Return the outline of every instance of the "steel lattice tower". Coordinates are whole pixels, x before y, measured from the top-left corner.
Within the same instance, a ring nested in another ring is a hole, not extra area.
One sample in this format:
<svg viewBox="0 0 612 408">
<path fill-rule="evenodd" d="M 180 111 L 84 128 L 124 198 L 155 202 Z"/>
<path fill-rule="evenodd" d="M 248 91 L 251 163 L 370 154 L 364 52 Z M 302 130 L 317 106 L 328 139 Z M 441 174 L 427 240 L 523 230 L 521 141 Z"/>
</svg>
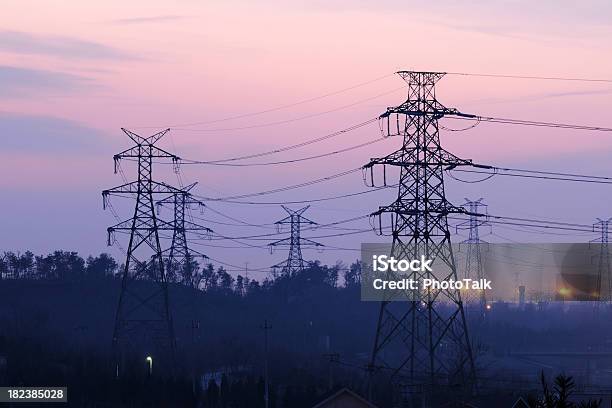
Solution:
<svg viewBox="0 0 612 408">
<path fill-rule="evenodd" d="M 476 279 L 484 279 L 484 271 L 481 252 L 482 246 L 488 243 L 481 239 L 479 233 L 480 227 L 489 226 L 486 217 L 482 217 L 487 213 L 487 205 L 483 203 L 483 197 L 476 200 L 470 200 L 466 198 L 463 206 L 470 213 L 469 220 L 456 225 L 456 229 L 469 229 L 468 238 L 461 243 L 467 245 L 466 264 L 463 278 Z M 466 303 L 473 301 L 478 301 L 480 313 L 484 313 L 486 309 L 486 295 L 484 290 L 479 291 L 477 296 L 470 296 L 471 290 L 465 292 L 464 301 Z"/>
<path fill-rule="evenodd" d="M 279 231 L 283 225 L 290 224 L 290 237 L 273 242 L 268 244 L 271 251 L 277 247 L 288 247 L 289 251 L 287 259 L 282 262 L 272 266 L 276 276 L 276 269 L 281 269 L 281 275 L 285 275 L 289 276 L 303 271 L 305 267 L 305 262 L 303 258 L 301 250 L 302 246 L 322 247 L 324 245 L 309 239 L 303 238 L 300 236 L 302 224 L 311 225 L 316 225 L 316 223 L 306 218 L 301 215 L 311 206 L 307 206 L 295 211 L 285 206 L 281 206 L 289 215 L 289 216 L 275 223 Z"/>
<path fill-rule="evenodd" d="M 399 183 L 397 199 L 391 204 L 380 208 L 371 215 L 376 220 L 380 234 L 392 236 L 391 256 L 397 259 L 417 259 L 422 255 L 433 260 L 433 271 L 437 265 L 444 265 L 450 273 L 412 272 L 402 277 L 415 279 L 420 282 L 425 278 L 441 280 L 457 279 L 447 218 L 449 214 L 457 213 L 468 214 L 465 209 L 453 205 L 445 198 L 444 181 L 444 170 L 464 165 L 472 165 L 470 160 L 461 159 L 443 149 L 440 143 L 438 120 L 446 115 L 469 116 L 445 107 L 435 99 L 435 84 L 445 73 L 400 71 L 399 75 L 408 83 L 408 98 L 401 106 L 389 108 L 381 115 L 382 127 L 387 136 L 403 137 L 402 148 L 384 157 L 372 159 L 364 168 L 364 172 L 370 174 L 374 186 L 374 165 L 399 166 Z M 369 371 L 380 368 L 391 374 L 392 381 L 401 386 L 443 384 L 474 384 L 475 371 L 468 331 L 460 293 L 456 290 L 405 291 L 405 302 L 397 302 L 388 292 L 381 303 Z M 390 234 L 381 221 L 386 213 L 390 220 Z"/>
<path fill-rule="evenodd" d="M 600 238 L 590 241 L 600 243 L 600 251 L 598 265 L 597 287 L 596 290 L 600 301 L 612 302 L 612 279 L 610 267 L 609 236 L 609 223 L 612 222 L 612 218 L 604 220 L 604 219 L 597 218 L 597 222 L 593 226 L 594 231 L 600 230 Z"/>
<path fill-rule="evenodd" d="M 153 180 L 153 164 L 155 159 L 169 159 L 176 165 L 180 158 L 154 145 L 170 130 L 165 130 L 148 137 L 140 136 L 126 129 L 121 129 L 134 142 L 134 146 L 114 156 L 116 173 L 119 161 L 125 158 L 137 161 L 138 179 L 102 192 L 105 209 L 109 195 L 122 195 L 134 198 L 135 202 L 133 217 L 108 228 L 108 244 L 113 245 L 115 232 L 129 233 L 129 242 L 122 276 L 121 289 L 117 308 L 112 342 L 114 363 L 118 377 L 123 370 L 123 361 L 127 356 L 126 352 L 143 351 L 155 357 L 161 357 L 155 361 L 173 363 L 175 346 L 174 328 L 170 311 L 167 282 L 159 232 L 174 230 L 174 225 L 156 218 L 153 195 L 182 193 L 181 191 L 167 184 Z M 143 281 L 153 281 L 153 285 Z"/>
<path fill-rule="evenodd" d="M 187 211 L 194 205 L 202 209 L 205 207 L 204 203 L 196 199 L 191 195 L 190 191 L 198 183 L 194 183 L 183 188 L 180 193 L 174 193 L 170 196 L 157 202 L 158 208 L 164 205 L 172 205 L 173 209 L 174 217 L 173 223 L 174 227 L 171 245 L 170 248 L 163 252 L 168 252 L 167 263 L 167 275 L 169 281 L 180 280 L 184 284 L 193 287 L 195 286 L 194 275 L 195 267 L 194 262 L 196 258 L 208 259 L 208 256 L 188 247 L 188 242 L 186 232 L 189 231 L 208 236 L 213 230 L 184 219 Z"/>
</svg>

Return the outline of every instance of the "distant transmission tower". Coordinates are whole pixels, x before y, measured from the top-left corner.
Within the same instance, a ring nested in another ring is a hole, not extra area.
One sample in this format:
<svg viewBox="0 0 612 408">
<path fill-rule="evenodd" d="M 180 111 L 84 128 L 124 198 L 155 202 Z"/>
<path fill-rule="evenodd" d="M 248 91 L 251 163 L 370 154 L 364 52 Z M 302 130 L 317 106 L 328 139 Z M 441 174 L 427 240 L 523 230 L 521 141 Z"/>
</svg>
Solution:
<svg viewBox="0 0 612 408">
<path fill-rule="evenodd" d="M 452 250 L 447 215 L 455 213 L 466 214 L 466 210 L 449 203 L 445 196 L 444 183 L 444 171 L 458 166 L 472 165 L 471 161 L 458 158 L 441 147 L 438 120 L 447 115 L 466 116 L 455 109 L 446 108 L 435 99 L 435 84 L 445 73 L 400 71 L 399 75 L 408 83 L 408 98 L 401 106 L 389 108 L 381 117 L 383 131 L 389 136 L 400 136 L 403 140 L 401 148 L 385 157 L 372 159 L 364 168 L 364 172 L 369 173 L 374 186 L 374 165 L 400 167 L 398 198 L 390 205 L 381 207 L 372 214 L 380 234 L 393 236 L 390 255 L 398 259 L 419 259 L 421 255 L 433 260 L 433 272 L 411 272 L 404 277 L 421 282 L 426 278 L 441 280 L 458 279 Z M 475 378 L 475 368 L 461 296 L 458 290 L 406 291 L 404 299 L 393 298 L 388 292 L 381 304 L 370 363 L 370 372 L 379 367 L 390 373 L 393 382 L 404 387 L 409 385 L 456 384 L 471 385 Z M 388 214 L 390 226 L 382 223 L 383 214 Z"/>
<path fill-rule="evenodd" d="M 488 243 L 480 238 L 479 233 L 480 227 L 491 226 L 483 215 L 487 213 L 487 205 L 483 203 L 483 198 L 473 201 L 466 198 L 463 206 L 470 213 L 469 220 L 461 223 L 456 226 L 457 229 L 469 229 L 469 238 L 461 243 L 467 245 L 466 262 L 465 272 L 463 278 L 474 279 L 484 279 L 484 271 L 482 257 L 482 246 Z M 464 292 L 464 302 L 469 303 L 473 301 L 479 301 L 479 312 L 484 313 L 486 309 L 486 295 L 484 290 L 480 290 L 477 295 L 473 291 L 469 290 Z"/>
<path fill-rule="evenodd" d="M 600 237 L 592 241 L 600 244 L 600 251 L 598 265 L 597 285 L 596 292 L 600 301 L 608 302 L 612 302 L 612 279 L 610 267 L 609 236 L 609 225 L 612 220 L 612 218 L 604 219 L 597 218 L 597 222 L 593 226 L 593 231 L 600 231 Z"/>
<path fill-rule="evenodd" d="M 145 352 L 155 360 L 171 364 L 174 357 L 175 343 L 174 329 L 169 304 L 167 281 L 160 240 L 159 230 L 174 230 L 174 225 L 156 218 L 153 195 L 182 193 L 180 190 L 161 182 L 154 181 L 152 174 L 154 159 L 170 159 L 175 165 L 180 161 L 178 157 L 159 148 L 154 145 L 170 130 L 165 130 L 148 137 L 140 136 L 126 129 L 121 129 L 134 142 L 134 146 L 114 156 L 115 172 L 121 159 L 125 158 L 136 161 L 138 166 L 138 176 L 136 180 L 102 192 L 105 209 L 109 195 L 124 195 L 136 199 L 133 217 L 108 228 L 108 244 L 113 245 L 116 231 L 129 234 L 129 241 L 122 276 L 121 290 L 118 303 L 113 334 L 113 356 L 117 377 L 125 368 L 123 362 L 130 352 Z M 154 284 L 149 284 L 142 280 L 149 280 Z"/>
<path fill-rule="evenodd" d="M 280 269 L 282 275 L 290 276 L 303 271 L 305 267 L 305 262 L 303 258 L 301 250 L 302 246 L 317 247 L 321 247 L 324 245 L 309 239 L 303 238 L 300 236 L 302 224 L 311 225 L 317 224 L 301 215 L 311 206 L 307 206 L 295 211 L 285 206 L 281 206 L 289 215 L 289 216 L 275 223 L 280 232 L 281 227 L 286 224 L 290 224 L 290 237 L 273 242 L 268 244 L 271 251 L 277 247 L 288 247 L 289 249 L 287 260 L 272 266 L 275 276 L 278 269 Z"/>
<path fill-rule="evenodd" d="M 174 193 L 168 197 L 158 201 L 158 210 L 161 206 L 168 205 L 172 205 L 174 212 L 174 218 L 173 223 L 174 229 L 170 248 L 163 252 L 168 252 L 167 263 L 167 275 L 169 281 L 179 281 L 188 286 L 195 287 L 196 283 L 194 274 L 196 265 L 194 263 L 196 258 L 208 259 L 208 256 L 188 247 L 188 243 L 186 233 L 188 231 L 208 236 L 213 230 L 190 221 L 185 221 L 185 216 L 192 206 L 196 206 L 202 209 L 205 207 L 204 203 L 196 199 L 191 195 L 190 191 L 198 183 L 194 183 L 183 188 L 180 193 Z"/>
</svg>

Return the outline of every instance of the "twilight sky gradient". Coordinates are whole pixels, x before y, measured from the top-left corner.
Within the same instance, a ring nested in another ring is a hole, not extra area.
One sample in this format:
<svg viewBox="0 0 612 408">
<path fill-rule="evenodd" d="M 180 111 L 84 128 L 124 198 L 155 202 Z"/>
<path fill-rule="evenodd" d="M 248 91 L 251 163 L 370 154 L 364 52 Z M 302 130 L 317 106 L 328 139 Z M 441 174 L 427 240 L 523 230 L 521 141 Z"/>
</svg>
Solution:
<svg viewBox="0 0 612 408">
<path fill-rule="evenodd" d="M 261 151 L 310 139 L 366 120 L 404 100 L 403 80 L 391 75 L 352 90 L 266 114 L 239 119 L 197 124 L 296 102 L 350 87 L 404 69 L 601 78 L 612 78 L 612 4 L 607 1 L 505 1 L 442 1 L 430 6 L 414 1 L 190 1 L 85 2 L 5 0 L 0 21 L 0 162 L 2 197 L 0 250 L 47 252 L 58 248 L 77 250 L 84 255 L 108 250 L 119 257 L 119 251 L 105 247 L 105 228 L 115 220 L 101 209 L 100 190 L 122 183 L 112 171 L 112 155 L 130 146 L 120 126 L 145 134 L 167 126 L 174 129 L 162 146 L 185 158 L 209 160 Z M 438 84 L 438 99 L 447 106 L 483 115 L 594 125 L 611 126 L 612 84 L 447 76 Z M 483 163 L 611 176 L 612 134 L 482 124 L 471 131 L 442 133 L 444 146 L 457 155 Z M 459 205 L 465 197 L 484 197 L 492 214 L 539 217 L 589 223 L 596 217 L 612 217 L 612 187 L 496 178 L 483 183 L 465 184 L 448 180 L 449 197 Z M 299 183 L 360 166 L 371 158 L 396 150 L 399 142 L 396 138 L 338 156 L 289 165 L 248 168 L 183 166 L 184 182 L 199 181 L 197 193 L 214 197 L 253 192 Z M 392 200 L 393 191 L 362 196 L 357 200 L 316 202 L 305 215 L 323 224 L 368 213 Z M 231 249 L 214 246 L 241 246 L 233 241 L 212 241 L 197 249 L 229 263 L 256 269 L 278 262 L 285 253 L 268 254 L 263 248 Z M 282 201 L 322 197 L 365 190 L 359 173 L 338 180 L 255 200 Z M 327 152 L 362 143 L 379 135 L 376 124 L 322 143 L 268 158 L 281 160 Z M 258 224 L 271 223 L 285 216 L 280 206 L 251 206 L 211 203 L 210 207 L 232 217 Z M 203 217 L 216 223 L 207 224 L 222 235 L 234 237 L 270 233 L 273 229 L 219 224 L 236 222 L 209 211 Z M 588 240 L 591 236 L 541 236 L 497 228 L 498 235 L 523 240 Z M 358 248 L 359 242 L 377 240 L 372 233 L 318 241 L 330 245 Z M 305 251 L 306 259 L 320 258 L 329 263 L 357 258 L 358 252 L 330 251 L 320 254 Z M 158 175 L 176 184 L 169 167 L 161 168 Z M 321 229 L 306 236 L 326 235 L 342 231 Z M 366 221 L 343 225 L 348 228 L 368 228 Z M 115 203 L 122 216 L 129 217 L 129 208 Z M 267 124 L 296 118 L 305 118 L 282 124 Z M 124 167 L 129 178 L 133 169 L 125 162 Z M 263 246 L 269 241 L 254 241 L 249 244 Z M 447 126 L 464 125 L 448 120 Z"/>
</svg>

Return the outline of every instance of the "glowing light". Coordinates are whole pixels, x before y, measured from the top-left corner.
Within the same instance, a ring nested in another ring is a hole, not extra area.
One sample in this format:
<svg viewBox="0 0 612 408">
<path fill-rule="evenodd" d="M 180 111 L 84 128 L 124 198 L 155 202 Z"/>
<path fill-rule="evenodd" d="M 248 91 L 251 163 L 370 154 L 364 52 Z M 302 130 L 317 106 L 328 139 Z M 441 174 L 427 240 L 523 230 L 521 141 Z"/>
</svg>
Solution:
<svg viewBox="0 0 612 408">
<path fill-rule="evenodd" d="M 145 359 L 149 366 L 149 372 L 150 376 L 152 374 L 152 370 L 153 360 L 151 356 L 147 356 L 146 359 Z"/>
</svg>

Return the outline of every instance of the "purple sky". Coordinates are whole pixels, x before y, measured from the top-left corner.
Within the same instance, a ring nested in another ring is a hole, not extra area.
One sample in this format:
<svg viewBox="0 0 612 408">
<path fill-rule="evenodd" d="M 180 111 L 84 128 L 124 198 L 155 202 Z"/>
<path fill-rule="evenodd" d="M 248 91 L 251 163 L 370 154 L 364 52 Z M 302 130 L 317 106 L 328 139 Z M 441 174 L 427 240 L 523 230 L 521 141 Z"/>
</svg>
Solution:
<svg viewBox="0 0 612 408">
<path fill-rule="evenodd" d="M 362 1 L 252 2 L 235 0 L 222 2 L 115 2 L 8 1 L 0 18 L 0 110 L 2 194 L 0 250 L 47 252 L 58 248 L 77 250 L 84 255 L 108 250 L 119 257 L 119 251 L 105 247 L 105 228 L 115 221 L 109 212 L 102 212 L 100 190 L 122 183 L 112 170 L 112 155 L 130 146 L 120 126 L 145 134 L 170 126 L 174 129 L 161 146 L 189 159 L 212 160 L 263 151 L 317 137 L 372 118 L 406 98 L 402 79 L 388 74 L 400 69 L 605 78 L 612 72 L 612 5 L 606 1 L 478 2 L 442 2 L 426 7 L 417 2 L 389 0 L 374 3 Z M 483 115 L 606 126 L 611 126 L 612 84 L 447 76 L 438 84 L 438 97 L 445 106 Z M 442 132 L 442 141 L 448 150 L 481 163 L 612 176 L 610 165 L 611 136 L 603 133 L 483 124 L 467 132 Z M 610 186 L 495 178 L 475 185 L 448 180 L 448 197 L 458 204 L 466 197 L 484 197 L 491 213 L 588 223 L 612 215 Z M 344 154 L 295 164 L 252 168 L 183 165 L 184 182 L 198 181 L 197 194 L 214 197 L 250 193 L 303 182 L 363 165 L 371 158 L 395 150 L 400 140 L 394 139 Z M 366 214 L 391 201 L 394 192 L 379 192 L 348 200 L 314 203 L 305 215 L 322 224 Z M 288 201 L 356 192 L 366 189 L 358 173 L 326 183 L 254 199 L 262 201 Z M 368 141 L 380 134 L 375 124 L 321 143 L 267 158 L 283 160 L 336 150 Z M 228 263 L 258 268 L 278 262 L 285 253 L 268 254 L 265 249 L 197 248 Z M 254 206 L 211 203 L 210 208 L 249 223 L 268 224 L 286 216 L 278 205 Z M 380 80 L 321 99 L 261 115 L 209 123 L 218 119 L 274 108 L 341 90 L 385 76 Z M 560 236 L 527 234 L 499 228 L 497 234 L 518 240 L 588 240 L 590 235 Z M 228 237 L 263 234 L 275 230 L 210 223 L 211 228 Z M 360 242 L 377 240 L 372 233 L 318 241 L 333 246 L 358 248 Z M 330 262 L 355 259 L 359 254 L 347 251 L 305 252 L 305 257 Z M 203 217 L 216 222 L 236 223 L 209 210 Z M 176 184 L 176 179 L 166 166 L 157 174 Z M 365 220 L 341 226 L 348 228 L 368 228 Z M 323 229 L 304 235 L 319 236 L 342 231 Z M 214 241 L 205 245 L 241 246 L 233 241 Z M 129 208 L 116 203 L 122 217 L 129 217 Z M 132 168 L 125 163 L 126 175 L 133 176 Z M 254 245 L 265 245 L 267 241 L 248 241 Z M 446 126 L 464 125 L 448 120 Z"/>
</svg>

